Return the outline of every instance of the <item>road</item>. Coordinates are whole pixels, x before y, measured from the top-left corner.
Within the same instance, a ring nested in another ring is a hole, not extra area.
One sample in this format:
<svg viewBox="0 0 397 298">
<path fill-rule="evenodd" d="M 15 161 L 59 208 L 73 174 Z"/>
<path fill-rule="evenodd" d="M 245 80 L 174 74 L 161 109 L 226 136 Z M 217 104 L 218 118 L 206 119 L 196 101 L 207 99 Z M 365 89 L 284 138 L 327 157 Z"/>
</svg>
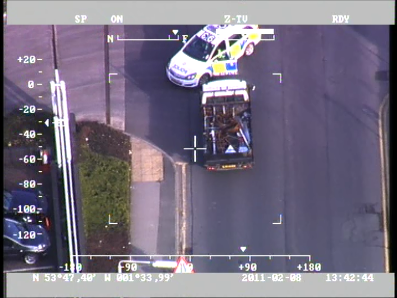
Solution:
<svg viewBox="0 0 397 298">
<path fill-rule="evenodd" d="M 135 41 L 125 43 L 125 58 L 126 96 L 126 122 L 125 127 L 126 131 L 152 142 L 165 151 L 176 160 L 181 160 L 189 156 L 182 149 L 188 146 L 190 141 L 193 142 L 192 127 L 199 130 L 199 126 L 195 123 L 200 120 L 196 117 L 199 106 L 199 99 L 193 90 L 186 90 L 170 84 L 165 75 L 165 67 L 168 61 L 181 46 L 181 42 L 168 42 L 158 41 L 143 42 Z M 125 38 L 145 38 L 150 39 L 167 38 L 173 29 L 180 29 L 179 34 L 193 34 L 200 26 L 193 27 L 183 26 L 125 26 Z"/>
<path fill-rule="evenodd" d="M 312 261 L 321 263 L 323 272 L 380 272 L 384 270 L 382 229 L 380 224 L 381 200 L 380 160 L 377 122 L 379 105 L 387 90 L 387 83 L 374 80 L 376 72 L 388 70 L 388 27 L 353 26 L 275 26 L 276 41 L 261 43 L 252 57 L 243 59 L 239 65 L 241 75 L 257 86 L 253 101 L 253 127 L 256 161 L 255 170 L 244 172 L 208 173 L 192 162 L 192 156 L 182 148 L 192 144 L 193 135 L 200 135 L 199 96 L 192 90 L 185 90 L 171 85 L 165 79 L 164 66 L 179 47 L 178 43 L 136 42 L 126 43 L 126 130 L 155 143 L 176 159 L 191 162 L 191 193 L 193 205 L 193 254 L 241 254 L 239 246 L 248 246 L 246 254 L 312 254 Z M 164 38 L 174 29 L 179 29 L 182 34 L 191 34 L 199 30 L 197 26 L 170 26 L 154 27 L 126 26 L 127 38 Z M 300 259 L 260 260 L 261 271 L 269 272 L 295 272 Z M 196 261 L 195 266 L 199 271 L 237 271 L 237 261 L 212 263 Z M 283 225 L 273 225 L 279 218 L 279 214 L 283 215 Z M 282 73 L 283 82 L 271 74 L 276 72 Z"/>
<path fill-rule="evenodd" d="M 250 82 L 257 85 L 253 100 L 253 125 L 256 165 L 252 171 L 241 172 L 209 173 L 193 162 L 190 153 L 182 149 L 193 145 L 193 135 L 201 135 L 200 102 L 197 91 L 181 89 L 167 81 L 164 71 L 165 65 L 181 46 L 179 42 L 126 42 L 124 51 L 125 69 L 114 70 L 125 77 L 125 108 L 122 103 L 111 108 L 125 111 L 125 131 L 152 142 L 176 160 L 191 162 L 191 197 L 193 204 L 193 254 L 241 254 L 238 247 L 247 246 L 246 254 L 311 254 L 314 262 L 321 262 L 323 271 L 350 272 L 383 272 L 383 236 L 380 224 L 381 200 L 381 183 L 378 126 L 378 108 L 387 91 L 388 83 L 375 80 L 377 72 L 389 70 L 388 49 L 388 26 L 275 26 L 276 41 L 260 43 L 252 57 L 242 59 L 239 64 L 240 74 Z M 32 90 L 26 88 L 26 82 L 31 79 L 47 82 L 53 79 L 53 69 L 50 26 L 32 26 L 20 28 L 8 26 L 6 30 L 6 74 L 5 111 L 26 102 L 51 108 L 48 85 Z M 98 73 L 104 72 L 100 64 L 105 60 L 100 54 L 103 43 L 100 26 L 82 31 L 76 25 L 78 36 L 70 33 L 69 26 L 59 29 L 61 75 L 68 83 L 72 111 L 91 116 L 104 118 L 105 112 L 102 94 L 93 99 L 95 86 L 104 86 Z M 125 26 L 125 38 L 166 38 L 173 29 L 179 29 L 179 34 L 195 34 L 201 26 Z M 260 270 L 265 272 L 294 271 L 301 259 L 260 260 Z M 196 272 L 237 271 L 238 259 L 230 262 L 195 262 Z M 20 55 L 34 55 L 45 59 L 34 68 L 15 62 Z M 273 225 L 279 218 L 279 214 L 283 214 L 283 225 Z M 275 72 L 282 73 L 283 83 L 279 82 Z M 84 67 L 84 60 L 88 66 L 97 63 L 97 67 Z M 29 43 L 29 51 L 22 50 Z M 77 39 L 82 43 L 69 43 Z"/>
</svg>

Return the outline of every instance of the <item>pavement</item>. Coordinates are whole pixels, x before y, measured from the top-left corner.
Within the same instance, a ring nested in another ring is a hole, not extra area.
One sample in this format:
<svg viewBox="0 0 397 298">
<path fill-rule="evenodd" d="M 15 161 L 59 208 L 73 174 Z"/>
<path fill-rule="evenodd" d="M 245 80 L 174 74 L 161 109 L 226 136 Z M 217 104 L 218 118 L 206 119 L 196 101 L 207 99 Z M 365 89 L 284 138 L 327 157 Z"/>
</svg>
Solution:
<svg viewBox="0 0 397 298">
<path fill-rule="evenodd" d="M 389 176 L 389 169 L 390 161 L 389 163 L 390 143 L 390 131 L 389 126 L 390 128 L 390 122 L 389 117 L 390 119 L 390 112 L 389 97 L 388 95 L 385 99 L 386 103 L 385 104 L 384 111 L 382 116 L 384 123 L 385 150 L 386 150 L 385 158 L 386 172 L 387 173 L 386 178 L 387 194 L 388 192 L 387 208 L 389 212 L 390 210 L 390 204 L 389 189 L 390 185 Z M 390 213 L 389 216 L 390 218 Z"/>
<path fill-rule="evenodd" d="M 383 210 L 382 208 L 383 218 L 383 228 L 385 236 L 384 240 L 385 252 L 385 271 L 390 273 L 390 246 L 389 248 L 390 240 L 390 184 L 389 165 L 390 141 L 389 118 L 390 114 L 389 105 L 389 93 L 384 99 L 381 105 L 379 113 L 380 114 L 379 121 L 380 147 L 382 167 L 382 202 Z"/>
<path fill-rule="evenodd" d="M 169 254 L 175 254 L 175 191 L 174 168 L 172 161 L 157 148 L 144 140 L 135 137 L 131 137 L 132 153 L 131 152 L 132 164 L 131 219 L 131 241 L 134 247 L 130 254 L 148 255 Z"/>
</svg>

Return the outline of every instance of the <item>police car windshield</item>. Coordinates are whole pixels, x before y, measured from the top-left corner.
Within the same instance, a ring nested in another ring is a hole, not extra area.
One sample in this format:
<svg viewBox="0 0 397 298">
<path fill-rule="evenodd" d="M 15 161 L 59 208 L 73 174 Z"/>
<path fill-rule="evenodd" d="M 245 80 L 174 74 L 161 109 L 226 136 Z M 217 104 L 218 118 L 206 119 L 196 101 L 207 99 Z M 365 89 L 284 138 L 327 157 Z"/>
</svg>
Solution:
<svg viewBox="0 0 397 298">
<path fill-rule="evenodd" d="M 213 50 L 214 46 L 214 45 L 211 44 L 196 36 L 195 35 L 187 45 L 183 51 L 184 53 L 185 54 L 194 59 L 202 62 L 206 62 L 209 58 Z"/>
</svg>

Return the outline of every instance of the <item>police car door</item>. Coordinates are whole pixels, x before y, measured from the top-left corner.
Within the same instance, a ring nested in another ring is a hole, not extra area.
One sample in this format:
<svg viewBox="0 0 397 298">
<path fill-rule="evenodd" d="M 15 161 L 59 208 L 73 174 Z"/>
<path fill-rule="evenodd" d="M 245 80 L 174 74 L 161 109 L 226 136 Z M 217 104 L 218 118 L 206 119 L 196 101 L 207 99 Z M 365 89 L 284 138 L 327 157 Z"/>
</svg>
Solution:
<svg viewBox="0 0 397 298">
<path fill-rule="evenodd" d="M 211 58 L 211 62 L 218 61 L 223 61 L 228 59 L 229 57 L 228 53 L 227 52 L 227 46 L 225 40 L 224 40 L 218 44 L 214 50 Z"/>
<path fill-rule="evenodd" d="M 245 37 L 241 34 L 235 34 L 231 36 L 230 36 L 228 40 L 229 41 L 230 57 L 232 59 L 238 59 L 243 56 L 244 52 L 244 46 L 246 42 L 247 38 L 245 35 Z"/>
<path fill-rule="evenodd" d="M 218 44 L 213 53 L 211 61 L 212 75 L 215 76 L 227 75 L 231 72 L 233 73 L 237 71 L 237 65 L 231 64 L 229 64 L 235 61 L 230 61 L 230 56 L 227 49 L 227 45 L 225 40 L 224 40 Z"/>
<path fill-rule="evenodd" d="M 229 52 L 227 49 L 227 45 L 225 41 L 222 41 L 215 50 L 213 57 L 211 61 L 212 65 L 211 64 L 212 70 L 212 75 L 215 76 L 233 75 L 237 75 L 238 71 L 237 67 L 237 63 L 235 59 L 231 59 Z"/>
</svg>

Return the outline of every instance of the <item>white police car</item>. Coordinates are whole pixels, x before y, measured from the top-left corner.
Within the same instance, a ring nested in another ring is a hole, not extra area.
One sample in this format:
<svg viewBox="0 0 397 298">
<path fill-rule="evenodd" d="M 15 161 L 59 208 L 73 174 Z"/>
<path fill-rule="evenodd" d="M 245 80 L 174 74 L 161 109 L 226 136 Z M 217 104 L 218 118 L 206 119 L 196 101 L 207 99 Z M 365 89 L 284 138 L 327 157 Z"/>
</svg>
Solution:
<svg viewBox="0 0 397 298">
<path fill-rule="evenodd" d="M 213 76 L 213 64 L 218 61 L 227 60 L 233 60 L 235 61 L 243 56 L 249 56 L 253 54 L 255 47 L 261 39 L 261 35 L 257 30 L 259 25 L 208 25 L 190 39 L 175 56 L 171 59 L 166 68 L 166 74 L 170 81 L 177 85 L 185 87 L 195 87 L 200 86 L 208 82 L 209 78 Z"/>
</svg>

